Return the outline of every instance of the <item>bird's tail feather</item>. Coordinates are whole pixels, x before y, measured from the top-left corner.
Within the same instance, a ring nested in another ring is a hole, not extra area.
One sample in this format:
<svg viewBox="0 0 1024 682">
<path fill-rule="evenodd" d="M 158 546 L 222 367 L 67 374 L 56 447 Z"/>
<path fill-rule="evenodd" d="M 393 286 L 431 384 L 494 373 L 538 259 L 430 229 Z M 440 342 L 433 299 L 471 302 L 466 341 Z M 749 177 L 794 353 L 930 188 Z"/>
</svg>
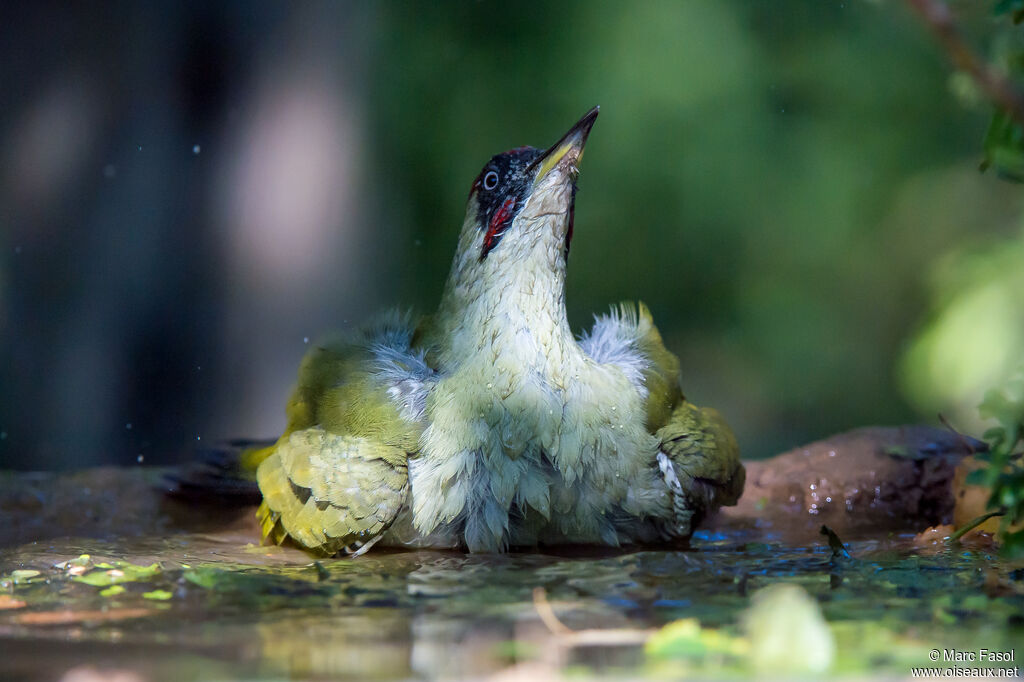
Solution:
<svg viewBox="0 0 1024 682">
<path fill-rule="evenodd" d="M 280 522 L 280 514 L 271 510 L 265 501 L 260 504 L 257 512 L 257 516 L 261 529 L 261 537 L 268 539 L 275 544 L 280 545 L 287 539 L 287 533 Z"/>
<path fill-rule="evenodd" d="M 274 441 L 232 440 L 218 447 L 198 451 L 195 460 L 165 475 L 163 481 L 163 490 L 169 496 L 200 504 L 215 504 L 231 506 L 247 506 L 259 503 L 261 498 L 255 477 L 255 467 L 250 463 L 271 445 Z"/>
</svg>

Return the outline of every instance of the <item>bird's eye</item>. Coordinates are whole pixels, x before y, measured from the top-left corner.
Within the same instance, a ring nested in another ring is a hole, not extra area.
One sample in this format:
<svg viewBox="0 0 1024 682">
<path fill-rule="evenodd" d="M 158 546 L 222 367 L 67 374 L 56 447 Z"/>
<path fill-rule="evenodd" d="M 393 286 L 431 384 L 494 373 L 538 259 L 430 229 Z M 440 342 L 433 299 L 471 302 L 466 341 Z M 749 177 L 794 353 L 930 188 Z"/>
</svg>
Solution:
<svg viewBox="0 0 1024 682">
<path fill-rule="evenodd" d="M 492 170 L 486 173 L 483 179 L 482 185 L 484 189 L 489 191 L 494 189 L 498 186 L 499 178 L 498 173 Z"/>
</svg>

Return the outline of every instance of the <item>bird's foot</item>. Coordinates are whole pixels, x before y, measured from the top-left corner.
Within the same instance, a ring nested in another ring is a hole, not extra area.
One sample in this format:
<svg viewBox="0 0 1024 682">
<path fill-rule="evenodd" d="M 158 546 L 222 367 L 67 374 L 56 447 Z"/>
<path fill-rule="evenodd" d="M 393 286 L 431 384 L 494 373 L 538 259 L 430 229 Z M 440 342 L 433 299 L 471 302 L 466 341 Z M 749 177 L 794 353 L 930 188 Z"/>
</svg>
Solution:
<svg viewBox="0 0 1024 682">
<path fill-rule="evenodd" d="M 383 534 L 376 536 L 366 542 L 358 541 L 354 542 L 342 548 L 342 551 L 350 558 L 355 558 L 364 554 L 368 551 L 383 537 Z"/>
</svg>

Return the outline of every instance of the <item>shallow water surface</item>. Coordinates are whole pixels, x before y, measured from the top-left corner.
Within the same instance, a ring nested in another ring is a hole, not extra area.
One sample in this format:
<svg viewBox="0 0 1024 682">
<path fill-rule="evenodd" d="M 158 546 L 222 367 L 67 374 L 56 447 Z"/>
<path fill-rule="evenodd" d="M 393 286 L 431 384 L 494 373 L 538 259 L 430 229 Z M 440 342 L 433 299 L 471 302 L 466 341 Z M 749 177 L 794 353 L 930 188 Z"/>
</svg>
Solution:
<svg viewBox="0 0 1024 682">
<path fill-rule="evenodd" d="M 218 509 L 171 503 L 158 492 L 158 471 L 95 470 L 73 475 L 8 475 L 0 480 L 0 508 L 7 523 L 0 541 L 0 679 L 56 680 L 69 671 L 136 675 L 124 679 L 391 679 L 478 678 L 546 680 L 565 677 L 648 678 L 694 674 L 704 677 L 738 677 L 756 672 L 756 638 L 742 626 L 754 594 L 773 583 L 799 584 L 837 646 L 829 672 L 836 676 L 909 675 L 912 666 L 927 666 L 933 648 L 1010 650 L 1024 635 L 1024 564 L 1002 561 L 984 546 L 922 545 L 911 536 L 878 529 L 848 540 L 849 558 L 834 556 L 825 537 L 809 544 L 800 518 L 801 542 L 779 531 L 741 524 L 698 532 L 689 549 L 636 551 L 576 550 L 545 554 L 473 555 L 451 552 L 373 550 L 360 558 L 316 561 L 295 549 L 260 546 L 252 509 Z M 773 628 L 804 628 L 800 620 Z"/>
<path fill-rule="evenodd" d="M 1021 628 L 1020 572 L 981 552 L 945 550 L 925 556 L 909 549 L 903 540 L 852 543 L 852 559 L 833 559 L 828 546 L 802 547 L 736 542 L 728 537 L 698 536 L 692 550 L 592 554 L 479 556 L 439 552 L 373 552 L 361 558 L 314 562 L 295 550 L 255 546 L 245 532 L 115 540 L 63 540 L 23 545 L 0 552 L 7 602 L 0 614 L 0 641 L 6 654 L 0 662 L 0 678 L 53 679 L 82 662 L 112 669 L 130 669 L 150 678 L 425 678 L 487 675 L 515 665 L 542 665 L 547 674 L 576 669 L 643 673 L 647 662 L 638 637 L 628 636 L 683 618 L 697 618 L 702 627 L 733 630 L 753 591 L 777 581 L 796 582 L 818 599 L 829 622 L 882 623 L 923 646 L 966 646 L 969 638 L 991 648 L 1008 643 Z M 538 613 L 548 607 L 565 628 L 611 630 L 624 636 L 596 645 L 562 642 Z M 894 650 L 864 668 L 885 669 L 900 663 L 905 652 Z"/>
</svg>

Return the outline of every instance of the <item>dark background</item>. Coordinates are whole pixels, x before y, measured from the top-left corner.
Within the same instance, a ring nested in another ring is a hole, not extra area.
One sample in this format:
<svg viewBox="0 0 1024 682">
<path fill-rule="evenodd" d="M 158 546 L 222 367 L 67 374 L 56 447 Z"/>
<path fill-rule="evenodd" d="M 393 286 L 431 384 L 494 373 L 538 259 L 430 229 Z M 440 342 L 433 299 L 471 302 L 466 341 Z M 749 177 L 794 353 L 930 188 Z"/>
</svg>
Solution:
<svg viewBox="0 0 1024 682">
<path fill-rule="evenodd" d="M 619 299 L 644 299 L 683 366 L 684 389 L 695 401 L 720 407 L 734 424 L 746 456 L 761 457 L 854 425 L 934 421 L 940 409 L 966 431 L 978 428 L 975 407 L 983 391 L 1024 357 L 1020 188 L 976 170 L 989 110 L 964 76 L 953 73 L 923 27 L 897 2 L 832 1 L 595 3 L 582 0 L 545 6 L 516 3 L 323 3 L 204 2 L 6 3 L 0 16 L 0 466 L 39 469 L 183 460 L 198 446 L 237 436 L 275 436 L 283 426 L 283 404 L 306 345 L 387 305 L 411 306 L 424 313 L 436 304 L 451 258 L 469 184 L 490 155 L 521 144 L 549 145 L 594 103 L 602 107 L 583 166 L 568 287 L 570 322 L 578 329 Z M 991 7 L 963 17 L 972 31 L 985 31 Z"/>
</svg>

